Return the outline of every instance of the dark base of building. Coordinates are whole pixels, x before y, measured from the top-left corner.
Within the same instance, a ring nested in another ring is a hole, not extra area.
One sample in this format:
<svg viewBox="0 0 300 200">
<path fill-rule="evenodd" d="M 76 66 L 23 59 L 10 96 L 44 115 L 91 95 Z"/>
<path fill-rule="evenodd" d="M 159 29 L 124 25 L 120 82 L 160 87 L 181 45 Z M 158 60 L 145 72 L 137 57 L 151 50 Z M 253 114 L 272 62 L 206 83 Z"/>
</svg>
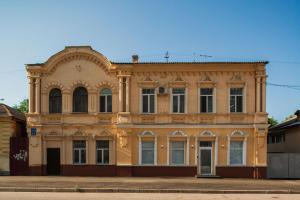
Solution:
<svg viewBox="0 0 300 200">
<path fill-rule="evenodd" d="M 165 176 L 182 177 L 193 177 L 197 175 L 197 167 L 193 166 L 132 166 L 100 165 L 61 165 L 60 172 L 56 175 L 69 176 L 95 176 L 110 177 L 114 176 L 125 177 L 161 177 Z M 255 178 L 262 179 L 266 178 L 266 167 L 227 167 L 216 167 L 216 175 L 225 178 Z M 47 175 L 47 166 L 35 166 L 30 168 L 30 175 Z"/>
</svg>

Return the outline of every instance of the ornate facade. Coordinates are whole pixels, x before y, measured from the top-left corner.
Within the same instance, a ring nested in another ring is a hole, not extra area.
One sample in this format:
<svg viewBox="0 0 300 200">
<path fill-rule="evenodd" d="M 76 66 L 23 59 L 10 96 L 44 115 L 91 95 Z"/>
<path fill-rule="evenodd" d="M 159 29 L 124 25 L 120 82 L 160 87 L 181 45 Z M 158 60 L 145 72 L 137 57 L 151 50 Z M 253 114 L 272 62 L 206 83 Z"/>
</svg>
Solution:
<svg viewBox="0 0 300 200">
<path fill-rule="evenodd" d="M 52 56 L 44 63 L 27 65 L 29 84 L 29 112 L 27 116 L 27 130 L 29 135 L 29 162 L 31 173 L 36 175 L 49 174 L 99 176 L 195 176 L 249 177 L 260 178 L 265 177 L 267 140 L 266 81 L 265 62 L 206 62 L 146 63 L 138 62 L 136 55 L 131 63 L 114 63 L 88 46 L 71 46 Z"/>
</svg>

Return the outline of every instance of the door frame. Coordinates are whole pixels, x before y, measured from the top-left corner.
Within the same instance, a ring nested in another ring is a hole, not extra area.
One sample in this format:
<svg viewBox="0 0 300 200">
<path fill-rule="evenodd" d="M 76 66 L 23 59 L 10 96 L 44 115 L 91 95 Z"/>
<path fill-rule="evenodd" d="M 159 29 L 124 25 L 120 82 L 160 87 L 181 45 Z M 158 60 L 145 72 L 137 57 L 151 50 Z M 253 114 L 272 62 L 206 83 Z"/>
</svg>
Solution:
<svg viewBox="0 0 300 200">
<path fill-rule="evenodd" d="M 200 142 L 199 140 L 198 156 L 198 167 L 197 165 L 198 171 L 198 175 L 213 175 L 213 150 L 212 152 L 213 148 L 212 146 L 210 147 L 200 147 Z M 202 174 L 201 171 L 201 150 L 210 150 L 211 164 L 210 173 L 208 174 Z M 213 145 L 213 142 L 212 141 L 208 141 L 211 142 Z"/>
<path fill-rule="evenodd" d="M 54 148 L 49 147 L 51 148 L 46 148 L 46 162 L 47 160 L 46 169 L 46 174 L 49 175 L 61 175 L 61 149 L 58 147 L 52 147 Z M 59 152 L 58 156 L 59 154 L 59 160 L 58 158 L 59 162 L 59 173 L 55 174 L 49 174 L 48 167 L 48 149 L 51 150 L 49 149 L 54 149 L 59 151 Z"/>
</svg>

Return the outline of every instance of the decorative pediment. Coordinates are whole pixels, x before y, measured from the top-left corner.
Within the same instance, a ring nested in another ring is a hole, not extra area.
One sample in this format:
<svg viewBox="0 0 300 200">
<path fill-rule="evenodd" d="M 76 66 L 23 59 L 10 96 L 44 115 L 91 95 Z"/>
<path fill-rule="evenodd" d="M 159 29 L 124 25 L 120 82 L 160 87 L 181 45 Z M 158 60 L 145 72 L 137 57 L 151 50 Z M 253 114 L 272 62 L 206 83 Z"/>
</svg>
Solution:
<svg viewBox="0 0 300 200">
<path fill-rule="evenodd" d="M 45 136 L 50 137 L 58 137 L 63 136 L 62 132 L 58 132 L 53 130 L 45 134 Z"/>
<path fill-rule="evenodd" d="M 140 137 L 153 137 L 156 135 L 151 131 L 142 131 L 144 132 L 140 133 Z"/>
<path fill-rule="evenodd" d="M 235 130 L 229 135 L 232 137 L 244 137 L 247 135 L 245 133 L 239 130 Z"/>
<path fill-rule="evenodd" d="M 169 135 L 172 137 L 186 137 L 187 135 L 182 131 L 177 130 L 173 132 Z"/>
<path fill-rule="evenodd" d="M 106 130 L 103 130 L 94 135 L 97 136 L 104 137 L 108 137 L 112 136 L 112 133 L 110 131 Z"/>
<path fill-rule="evenodd" d="M 183 88 L 188 87 L 188 82 L 182 79 L 183 78 L 179 75 L 172 81 L 171 81 L 168 83 L 169 87 L 174 88 L 179 87 L 177 88 L 181 87 Z"/>
<path fill-rule="evenodd" d="M 78 128 L 72 135 L 72 136 L 76 136 L 81 137 L 86 136 L 86 133 L 80 128 Z"/>
<path fill-rule="evenodd" d="M 58 67 L 66 63 L 76 60 L 85 60 L 91 62 L 95 64 L 102 69 L 103 69 L 104 72 L 109 74 L 109 71 L 113 69 L 113 67 L 110 61 L 104 56 L 100 53 L 94 50 L 89 46 L 69 46 L 71 47 L 66 47 L 64 50 L 57 53 L 52 56 L 44 63 L 40 64 L 43 75 L 49 75 L 53 73 Z M 77 67 L 76 68 L 77 64 L 74 69 L 79 69 L 79 73 L 82 69 L 82 67 L 78 68 Z M 35 70 L 35 68 L 31 68 L 30 64 L 28 70 Z"/>
<path fill-rule="evenodd" d="M 234 87 L 232 86 L 239 87 L 243 87 L 245 85 L 245 81 L 243 79 L 241 74 L 239 73 L 233 73 L 233 76 L 231 77 L 227 83 L 231 86 Z"/>
<path fill-rule="evenodd" d="M 140 81 L 138 81 L 138 86 L 144 88 L 154 88 L 158 87 L 158 81 L 153 80 L 148 74 L 145 78 Z"/>
<path fill-rule="evenodd" d="M 209 131 L 204 131 L 200 133 L 200 137 L 215 137 L 215 134 L 213 132 Z"/>
<path fill-rule="evenodd" d="M 201 79 L 197 82 L 197 86 L 200 87 L 204 87 L 211 88 L 216 87 L 216 82 L 214 82 L 211 78 L 211 77 L 206 74 L 205 73 L 203 77 L 201 77 Z"/>
</svg>

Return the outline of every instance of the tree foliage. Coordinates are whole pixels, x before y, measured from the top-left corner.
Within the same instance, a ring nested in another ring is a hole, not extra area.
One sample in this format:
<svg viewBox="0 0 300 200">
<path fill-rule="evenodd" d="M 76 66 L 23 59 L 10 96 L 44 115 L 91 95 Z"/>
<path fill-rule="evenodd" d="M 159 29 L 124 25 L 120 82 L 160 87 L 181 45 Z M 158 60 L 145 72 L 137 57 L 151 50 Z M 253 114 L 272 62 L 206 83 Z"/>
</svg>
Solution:
<svg viewBox="0 0 300 200">
<path fill-rule="evenodd" d="M 16 109 L 19 111 L 24 113 L 28 113 L 28 103 L 29 103 L 28 99 L 25 99 L 23 100 L 17 104 L 16 104 L 12 107 Z"/>
<path fill-rule="evenodd" d="M 278 121 L 273 117 L 269 117 L 268 120 L 268 124 L 270 124 L 270 126 L 274 126 L 278 124 Z"/>
</svg>

